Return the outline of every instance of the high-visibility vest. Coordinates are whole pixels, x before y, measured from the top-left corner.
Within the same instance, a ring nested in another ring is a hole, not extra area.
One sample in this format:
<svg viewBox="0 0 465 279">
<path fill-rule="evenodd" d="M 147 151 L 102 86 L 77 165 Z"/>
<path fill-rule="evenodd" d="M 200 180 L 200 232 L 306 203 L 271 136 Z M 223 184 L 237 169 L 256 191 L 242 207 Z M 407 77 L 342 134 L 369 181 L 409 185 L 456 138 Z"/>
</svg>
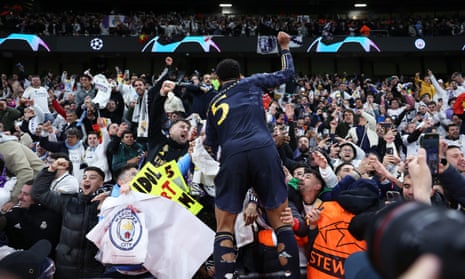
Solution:
<svg viewBox="0 0 465 279">
<path fill-rule="evenodd" d="M 354 214 L 345 210 L 335 201 L 323 202 L 324 209 L 321 212 L 318 224 L 318 233 L 310 250 L 309 259 L 307 266 L 307 279 L 327 279 L 344 278 L 344 265 L 345 259 L 352 253 L 366 250 L 366 245 L 365 241 L 359 241 L 354 238 L 347 229 Z"/>
</svg>

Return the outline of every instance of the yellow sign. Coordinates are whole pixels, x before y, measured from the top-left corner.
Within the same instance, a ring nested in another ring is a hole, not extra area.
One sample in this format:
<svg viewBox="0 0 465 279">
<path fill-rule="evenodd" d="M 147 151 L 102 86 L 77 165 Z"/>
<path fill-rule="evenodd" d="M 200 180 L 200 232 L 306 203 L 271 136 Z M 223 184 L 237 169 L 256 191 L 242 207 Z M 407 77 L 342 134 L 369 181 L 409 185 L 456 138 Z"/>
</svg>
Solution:
<svg viewBox="0 0 465 279">
<path fill-rule="evenodd" d="M 187 192 L 188 188 L 180 171 L 175 161 L 171 161 L 159 167 L 156 167 L 149 162 L 140 170 L 130 183 L 132 190 L 157 196 L 161 196 L 179 203 L 195 215 L 197 215 L 203 207 L 199 202 L 190 196 Z"/>
</svg>

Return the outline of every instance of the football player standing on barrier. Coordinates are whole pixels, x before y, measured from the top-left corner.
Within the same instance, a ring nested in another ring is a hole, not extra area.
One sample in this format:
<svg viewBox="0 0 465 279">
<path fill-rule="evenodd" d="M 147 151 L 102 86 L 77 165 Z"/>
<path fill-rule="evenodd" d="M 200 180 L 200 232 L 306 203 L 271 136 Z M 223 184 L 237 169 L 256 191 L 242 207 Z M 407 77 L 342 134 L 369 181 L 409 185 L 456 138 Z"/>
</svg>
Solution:
<svg viewBox="0 0 465 279">
<path fill-rule="evenodd" d="M 289 50 L 290 35 L 280 31 L 276 37 L 281 50 L 282 70 L 272 73 L 257 74 L 241 79 L 240 66 L 236 60 L 226 58 L 217 65 L 216 72 L 221 83 L 220 91 L 211 102 L 207 114 L 207 123 L 206 128 L 207 138 L 205 144 L 208 150 L 216 150 L 221 146 L 220 170 L 215 179 L 216 190 L 215 207 L 215 212 L 217 223 L 217 231 L 214 246 L 214 254 L 216 278 L 235 278 L 235 270 L 236 252 L 233 235 L 235 218 L 242 209 L 242 203 L 248 188 L 252 186 L 266 211 L 269 221 L 277 235 L 277 247 L 279 260 L 286 278 L 300 278 L 299 259 L 297 244 L 291 226 L 285 224 L 280 220 L 281 212 L 288 206 L 287 195 L 287 187 L 281 161 L 274 142 L 265 122 L 265 112 L 262 101 L 262 93 L 264 89 L 277 87 L 291 79 L 295 75 L 293 60 Z"/>
</svg>

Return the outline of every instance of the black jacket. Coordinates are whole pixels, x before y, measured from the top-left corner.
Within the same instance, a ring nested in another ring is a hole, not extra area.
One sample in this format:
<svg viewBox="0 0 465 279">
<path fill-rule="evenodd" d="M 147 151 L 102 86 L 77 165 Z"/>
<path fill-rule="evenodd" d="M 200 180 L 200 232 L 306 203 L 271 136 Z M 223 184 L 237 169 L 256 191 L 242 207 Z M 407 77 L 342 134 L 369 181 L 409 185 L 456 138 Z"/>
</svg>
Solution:
<svg viewBox="0 0 465 279">
<path fill-rule="evenodd" d="M 97 278 L 102 276 L 103 270 L 103 265 L 95 260 L 95 256 L 98 250 L 93 243 L 86 239 L 86 234 L 98 223 L 98 202 L 91 202 L 92 197 L 83 195 L 82 193 L 69 195 L 51 191 L 49 187 L 53 179 L 55 174 L 44 168 L 37 176 L 34 182 L 32 190 L 32 197 L 56 212 L 62 213 L 63 220 L 61 228 L 60 240 L 56 249 L 56 269 L 55 278 L 59 279 L 64 278 Z"/>
<path fill-rule="evenodd" d="M 39 240 L 44 239 L 49 240 L 52 245 L 52 248 L 55 248 L 59 240 L 61 225 L 61 214 L 51 210 L 39 204 L 34 204 L 27 208 L 16 207 L 1 217 L 6 219 L 6 226 L 5 230 L 8 238 L 8 245 L 16 249 L 28 249 Z M 54 256 L 53 250 L 50 256 Z"/>
<path fill-rule="evenodd" d="M 149 132 L 148 147 L 149 147 L 147 160 L 157 166 L 161 165 L 172 160 L 177 160 L 188 152 L 189 144 L 190 143 L 180 144 L 165 136 L 162 132 L 165 116 L 164 103 L 167 97 L 160 94 L 160 88 L 158 84 L 148 91 L 149 104 L 149 116 L 153 121 L 149 122 L 150 127 Z"/>
</svg>

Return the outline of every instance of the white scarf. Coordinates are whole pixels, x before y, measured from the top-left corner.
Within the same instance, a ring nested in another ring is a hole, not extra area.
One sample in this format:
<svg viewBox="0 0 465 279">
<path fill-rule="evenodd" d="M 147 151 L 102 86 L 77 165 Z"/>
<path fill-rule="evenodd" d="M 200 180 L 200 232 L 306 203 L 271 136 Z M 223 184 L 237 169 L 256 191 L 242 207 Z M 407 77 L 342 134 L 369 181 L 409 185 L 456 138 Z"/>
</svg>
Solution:
<svg viewBox="0 0 465 279">
<path fill-rule="evenodd" d="M 149 123 L 148 113 L 147 92 L 144 92 L 142 98 L 138 97 L 137 102 L 135 106 L 134 111 L 132 118 L 132 122 L 134 122 L 138 123 L 137 133 L 137 137 L 148 137 L 148 121 Z"/>
</svg>

